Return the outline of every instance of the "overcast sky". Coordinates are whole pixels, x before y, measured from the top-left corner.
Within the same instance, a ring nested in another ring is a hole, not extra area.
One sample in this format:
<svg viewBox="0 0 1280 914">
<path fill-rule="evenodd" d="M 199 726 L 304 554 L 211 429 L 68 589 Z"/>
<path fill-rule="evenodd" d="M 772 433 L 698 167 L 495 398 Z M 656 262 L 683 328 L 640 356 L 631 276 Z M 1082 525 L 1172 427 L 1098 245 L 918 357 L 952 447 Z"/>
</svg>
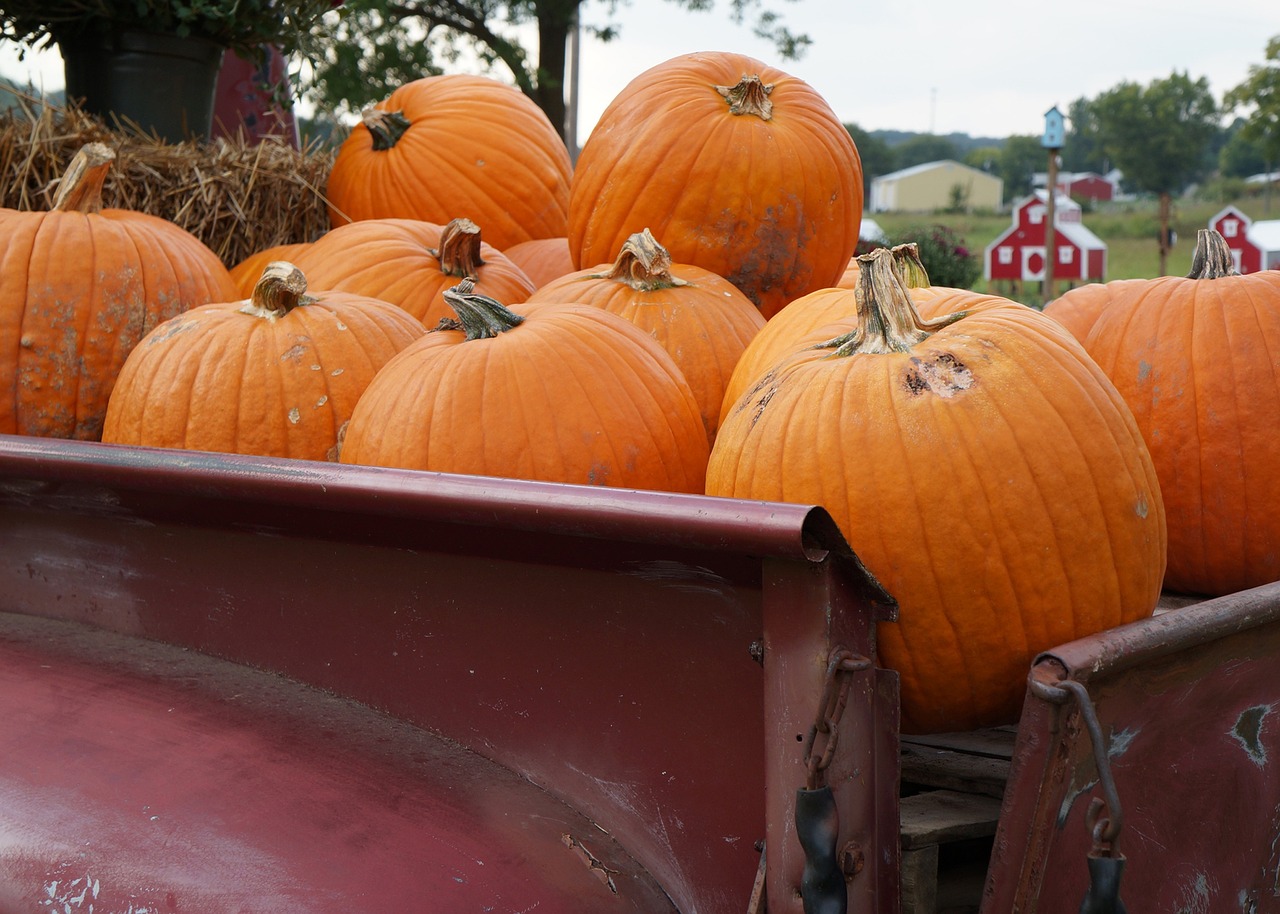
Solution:
<svg viewBox="0 0 1280 914">
<path fill-rule="evenodd" d="M 1094 96 L 1126 80 L 1144 84 L 1177 71 L 1208 79 L 1215 98 L 1247 77 L 1249 64 L 1263 64 L 1267 39 L 1280 33 L 1280 0 L 1231 0 L 1227 2 L 1084 0 L 1058 4 L 972 0 L 916 0 L 912 3 L 859 0 L 763 0 L 780 12 L 793 31 L 810 34 L 814 42 L 799 61 L 782 61 L 770 44 L 754 37 L 748 24 L 733 26 L 723 0 L 710 12 L 688 13 L 666 0 L 635 0 L 620 4 L 615 19 L 622 37 L 610 43 L 583 40 L 579 133 L 583 141 L 605 106 L 630 80 L 648 68 L 679 54 L 707 50 L 743 52 L 805 80 L 825 97 L 841 121 L 869 130 L 884 129 L 1000 137 L 1016 134 L 1041 134 L 1045 111 L 1055 104 L 1065 111 L 1074 99 Z M 61 66 L 56 56 L 46 55 L 33 72 L 50 89 L 61 86 Z M 0 70 L 11 77 L 24 75 L 8 45 L 0 49 Z M 584 22 L 604 24 L 604 5 L 588 0 L 582 10 Z"/>
</svg>

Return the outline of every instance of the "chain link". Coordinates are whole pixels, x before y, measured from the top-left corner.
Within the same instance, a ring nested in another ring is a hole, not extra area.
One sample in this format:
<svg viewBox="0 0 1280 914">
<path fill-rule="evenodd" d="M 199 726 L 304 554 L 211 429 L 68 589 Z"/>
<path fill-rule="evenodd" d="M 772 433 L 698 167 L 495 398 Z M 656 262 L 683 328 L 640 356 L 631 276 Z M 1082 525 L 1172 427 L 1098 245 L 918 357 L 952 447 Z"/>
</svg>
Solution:
<svg viewBox="0 0 1280 914">
<path fill-rule="evenodd" d="M 831 763 L 838 741 L 838 725 L 847 704 L 852 674 L 872 667 L 871 661 L 846 649 L 837 647 L 830 654 L 824 678 L 823 693 L 815 720 L 805 741 L 804 760 L 806 771 L 806 788 L 812 790 L 825 786 L 825 772 Z"/>
</svg>

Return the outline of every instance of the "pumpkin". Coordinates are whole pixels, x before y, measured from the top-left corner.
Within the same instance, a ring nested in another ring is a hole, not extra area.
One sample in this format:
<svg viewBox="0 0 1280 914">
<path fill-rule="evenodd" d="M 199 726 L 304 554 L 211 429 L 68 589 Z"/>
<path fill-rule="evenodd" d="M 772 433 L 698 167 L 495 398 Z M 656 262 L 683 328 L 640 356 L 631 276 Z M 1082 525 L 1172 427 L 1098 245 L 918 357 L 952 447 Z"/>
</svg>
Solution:
<svg viewBox="0 0 1280 914">
<path fill-rule="evenodd" d="M 820 95 L 803 81 L 747 56 L 720 51 L 678 56 L 643 73 L 626 86 L 605 109 L 580 152 L 570 197 L 568 238 L 574 262 L 580 269 L 611 260 L 632 233 L 647 225 L 677 262 L 698 265 L 728 280 L 756 304 L 767 319 L 801 294 L 837 284 L 857 246 L 863 203 L 862 167 L 850 134 Z"/>
<path fill-rule="evenodd" d="M 841 276 L 835 284 L 836 287 L 848 289 L 856 289 L 858 281 L 859 269 L 856 255 L 853 255 Z"/>
<path fill-rule="evenodd" d="M 1122 299 L 1148 281 L 1141 279 L 1125 279 L 1102 283 L 1089 283 L 1069 289 L 1057 298 L 1045 305 L 1043 312 L 1061 324 L 1081 343 L 1085 342 L 1094 324 L 1114 300 Z"/>
<path fill-rule="evenodd" d="M 335 291 L 306 295 L 306 277 L 289 262 L 275 262 L 266 267 L 249 300 L 200 306 L 166 321 L 146 336 L 126 361 L 110 400 L 102 439 L 115 443 L 318 460 L 335 460 L 339 436 L 372 376 L 395 354 L 425 333 L 425 327 L 401 309 L 384 302 Z"/>
<path fill-rule="evenodd" d="M 1140 281 L 1126 287 L 1094 324 L 1084 345 L 1127 401 L 1151 450 L 1169 517 L 1168 589 L 1212 596 L 1234 592 L 1280 579 L 1280 431 L 1280 272 L 1272 270 L 1243 275 L 1235 271 L 1227 243 L 1216 231 L 1200 230 L 1191 275 Z"/>
<path fill-rule="evenodd" d="M 567 237 L 556 238 L 535 239 L 514 245 L 504 250 L 503 254 L 522 270 L 536 288 L 540 288 L 552 280 L 576 271 L 569 251 Z"/>
<path fill-rule="evenodd" d="M 522 304 L 518 313 L 477 292 L 469 279 L 444 294 L 459 318 L 453 326 L 434 330 L 388 363 L 371 384 L 355 410 L 340 453 L 342 462 L 590 485 L 701 493 L 709 446 L 694 396 L 676 365 L 657 342 L 629 322 L 598 307 L 574 303 L 546 302 Z"/>
<path fill-rule="evenodd" d="M 721 418 L 763 374 L 784 356 L 810 345 L 814 345 L 845 331 L 831 326 L 857 317 L 856 288 L 859 271 L 855 257 L 840 285 L 810 293 L 789 304 L 769 320 L 765 326 L 751 341 L 739 359 L 725 388 L 720 410 Z M 928 300 L 942 290 L 929 285 L 927 273 L 919 257 L 917 244 L 910 243 L 894 247 L 891 251 L 919 310 L 928 309 Z M 959 304 L 944 313 L 963 309 L 964 305 Z M 941 312 L 931 311 L 924 316 L 933 316 Z"/>
<path fill-rule="evenodd" d="M 1154 467 L 1131 414 L 1115 389 L 1068 333 L 1032 309 L 1008 302 L 928 321 L 919 316 L 887 250 L 862 256 L 859 319 L 850 332 L 820 348 L 794 354 L 744 397 L 722 424 L 709 461 L 708 494 L 825 505 L 862 561 L 899 603 L 898 621 L 878 628 L 880 659 L 900 672 L 903 729 L 913 732 L 969 729 L 1015 721 L 1031 662 L 1040 650 L 1150 614 L 1160 595 L 1165 549 L 1164 511 Z"/>
<path fill-rule="evenodd" d="M 405 84 L 367 111 L 338 150 L 326 188 L 334 227 L 352 220 L 400 218 L 443 224 L 463 212 L 485 227 L 490 242 L 500 249 L 535 238 L 564 237 L 572 169 L 567 147 L 542 110 L 519 90 L 487 77 L 453 74 L 425 77 Z"/>
<path fill-rule="evenodd" d="M 43 213 L 0 208 L 0 249 L 5 265 L 0 275 L 0 376 L 6 389 L 0 397 L 0 433 L 97 440 L 101 435 L 103 419 L 116 376 L 131 349 L 152 327 L 190 307 L 235 296 L 235 287 L 224 265 L 198 238 L 171 222 L 145 213 L 102 207 L 102 188 L 116 155 L 105 144 L 89 143 L 78 151 L 56 189 L 52 209 Z"/>
<path fill-rule="evenodd" d="M 277 261 L 291 262 L 307 247 L 307 243 L 287 243 L 268 247 L 250 254 L 230 269 L 230 274 L 242 296 L 246 298 L 251 296 L 266 267 L 271 263 Z"/>
<path fill-rule="evenodd" d="M 528 301 L 571 301 L 597 305 L 630 321 L 658 341 L 678 364 L 694 393 L 709 439 L 714 439 L 727 383 L 746 346 L 766 322 L 749 299 L 720 276 L 697 266 L 672 263 L 668 252 L 647 229 L 630 237 L 613 263 L 573 273 L 553 281 L 536 292 Z"/>
<path fill-rule="evenodd" d="M 497 249 L 482 240 L 480 227 L 470 219 L 456 218 L 444 225 L 405 219 L 371 219 L 332 229 L 298 255 L 296 262 L 316 288 L 351 292 L 397 304 L 429 327 L 453 314 L 443 299 L 443 291 L 457 284 L 463 277 L 474 277 L 478 291 L 509 301 L 522 301 L 535 290 L 527 276 Z"/>
</svg>

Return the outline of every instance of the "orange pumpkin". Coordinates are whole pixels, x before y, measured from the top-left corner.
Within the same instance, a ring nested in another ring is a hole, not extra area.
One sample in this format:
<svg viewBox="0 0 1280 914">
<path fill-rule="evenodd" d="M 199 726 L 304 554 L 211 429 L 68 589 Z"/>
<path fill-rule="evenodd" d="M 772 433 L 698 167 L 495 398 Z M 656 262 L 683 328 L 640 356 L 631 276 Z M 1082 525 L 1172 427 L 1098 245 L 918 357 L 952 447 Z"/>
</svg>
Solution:
<svg viewBox="0 0 1280 914">
<path fill-rule="evenodd" d="M 0 398 L 0 433 L 97 440 L 100 436 L 109 395 L 126 357 L 142 336 L 162 321 L 193 306 L 234 297 L 236 288 L 223 264 L 200 240 L 174 223 L 143 213 L 102 207 L 102 187 L 116 155 L 105 144 L 90 143 L 79 151 L 59 184 L 51 211 L 34 213 L 0 208 L 0 250 L 5 262 L 0 274 L 0 375 L 6 388 Z"/>
<path fill-rule="evenodd" d="M 249 255 L 230 269 L 230 274 L 243 297 L 248 298 L 262 276 L 263 272 L 270 263 L 277 261 L 291 262 L 309 246 L 305 243 L 289 243 L 269 247 Z"/>
<path fill-rule="evenodd" d="M 443 299 L 443 291 L 469 276 L 475 279 L 478 291 L 509 301 L 522 301 L 535 289 L 525 273 L 498 250 L 482 240 L 480 228 L 469 219 L 458 218 L 443 226 L 409 219 L 369 219 L 331 230 L 298 255 L 296 262 L 314 287 L 349 292 L 397 304 L 429 327 L 453 314 Z"/>
<path fill-rule="evenodd" d="M 394 355 L 426 332 L 424 327 L 404 311 L 385 302 L 332 291 L 308 297 L 304 276 L 292 263 L 274 262 L 265 269 L 249 300 L 205 305 L 170 319 L 148 334 L 126 361 L 108 407 L 103 439 L 113 443 L 335 461 L 339 435 L 374 373 Z"/>
<path fill-rule="evenodd" d="M 649 336 L 625 320 L 602 309 L 577 303 L 544 302 L 521 305 L 518 314 L 492 299 L 475 293 L 469 280 L 444 293 L 459 317 L 454 329 L 436 329 L 393 359 L 370 385 L 352 417 L 340 454 L 342 462 L 592 485 L 698 493 L 702 489 L 709 446 L 693 394 L 670 356 Z"/>
<path fill-rule="evenodd" d="M 1062 324 L 1079 342 L 1084 343 L 1095 323 L 1114 301 L 1123 299 L 1137 291 L 1148 280 L 1138 279 L 1123 279 L 1105 283 L 1089 283 L 1069 289 L 1057 298 L 1045 305 L 1042 312 Z"/>
<path fill-rule="evenodd" d="M 749 299 L 720 276 L 696 266 L 672 263 L 668 252 L 647 229 L 630 237 L 614 263 L 565 275 L 538 290 L 528 301 L 570 301 L 596 305 L 623 317 L 650 335 L 667 350 L 688 380 L 698 404 L 709 439 L 714 439 L 726 385 L 746 346 L 766 323 Z"/>
<path fill-rule="evenodd" d="M 484 226 L 489 241 L 500 249 L 531 239 L 564 236 L 572 168 L 566 145 L 539 106 L 517 89 L 486 77 L 449 73 L 408 82 L 365 113 L 337 153 L 326 188 L 334 227 L 351 220 L 403 218 L 443 224 L 463 212 Z"/>
<path fill-rule="evenodd" d="M 1228 246 L 1216 231 L 1200 230 L 1191 276 L 1136 281 L 1096 319 L 1085 346 L 1125 398 L 1150 448 L 1163 491 L 1169 519 L 1168 588 L 1177 591 L 1209 595 L 1226 594 L 1280 579 L 1280 430 L 1280 270 L 1241 275 L 1235 271 Z"/>
<path fill-rule="evenodd" d="M 863 201 L 862 168 L 850 134 L 820 95 L 803 81 L 739 53 L 709 52 L 676 57 L 643 73 L 624 88 L 604 111 L 579 155 L 570 199 L 568 239 L 574 261 L 580 269 L 611 260 L 632 233 L 648 226 L 679 263 L 695 264 L 722 276 L 754 301 L 766 318 L 800 295 L 837 284 L 857 246 Z"/>
<path fill-rule="evenodd" d="M 572 272 L 576 269 L 570 256 L 567 237 L 535 239 L 517 244 L 506 249 L 502 252 L 525 273 L 536 288 L 540 288 L 552 280 Z"/>
<path fill-rule="evenodd" d="M 887 251 L 861 258 L 861 319 L 847 336 L 791 357 L 743 399 L 722 424 L 708 467 L 708 494 L 825 505 L 857 554 L 899 604 L 898 622 L 878 628 L 881 658 L 901 675 L 903 728 L 910 731 L 960 730 L 1015 721 L 1031 661 L 1040 650 L 1150 614 L 1160 594 L 1165 545 L 1164 513 L 1154 467 L 1132 417 L 1116 390 L 1073 339 L 1041 314 L 1012 302 L 925 322 L 919 317 Z"/>
</svg>

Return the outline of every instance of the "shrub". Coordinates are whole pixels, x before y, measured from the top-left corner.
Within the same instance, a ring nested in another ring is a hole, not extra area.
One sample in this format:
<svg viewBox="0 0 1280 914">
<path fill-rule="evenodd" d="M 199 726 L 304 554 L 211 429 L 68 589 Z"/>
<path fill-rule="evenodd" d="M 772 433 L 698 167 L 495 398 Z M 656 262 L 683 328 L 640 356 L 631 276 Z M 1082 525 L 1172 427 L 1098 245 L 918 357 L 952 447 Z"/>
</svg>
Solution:
<svg viewBox="0 0 1280 914">
<path fill-rule="evenodd" d="M 966 246 L 964 238 L 948 227 L 940 224 L 911 225 L 891 237 L 892 245 L 914 242 L 918 247 L 921 260 L 933 285 L 964 289 L 970 289 L 982 274 L 982 264 L 980 258 Z"/>
</svg>

